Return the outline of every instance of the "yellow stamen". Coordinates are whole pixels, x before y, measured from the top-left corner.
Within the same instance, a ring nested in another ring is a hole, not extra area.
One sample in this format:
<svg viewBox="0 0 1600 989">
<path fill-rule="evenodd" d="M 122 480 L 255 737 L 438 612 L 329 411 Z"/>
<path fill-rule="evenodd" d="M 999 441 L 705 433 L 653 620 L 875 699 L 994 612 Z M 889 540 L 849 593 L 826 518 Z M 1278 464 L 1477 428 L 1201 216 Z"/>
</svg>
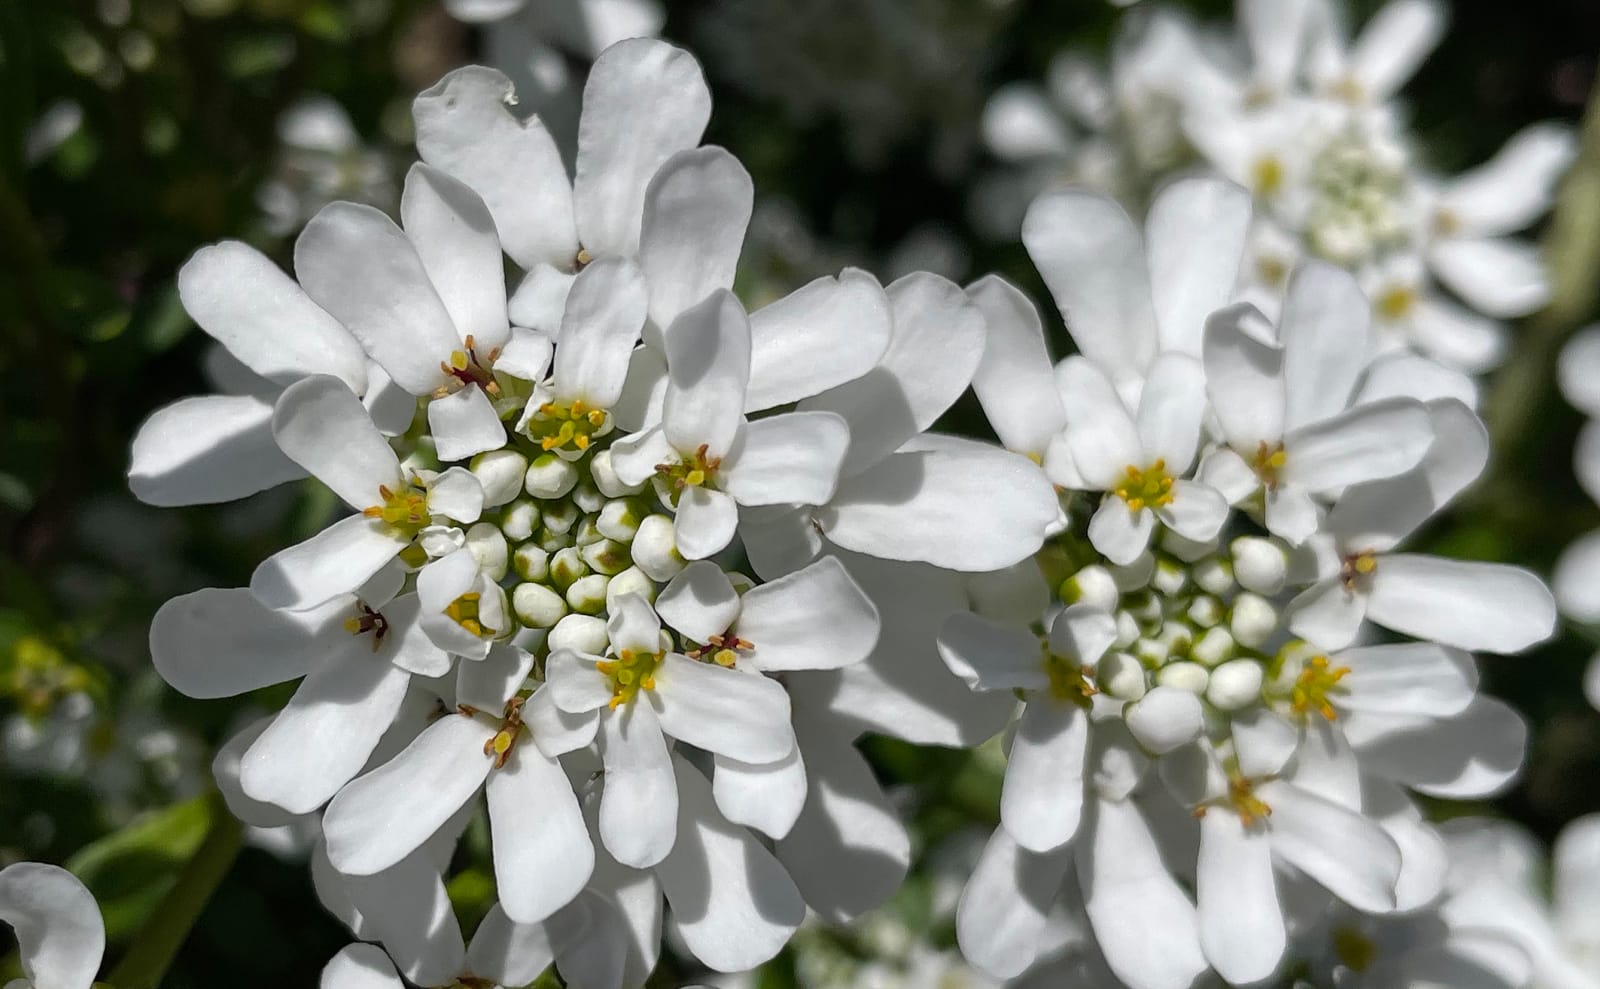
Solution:
<svg viewBox="0 0 1600 989">
<path fill-rule="evenodd" d="M 1275 156 L 1267 156 L 1257 160 L 1252 168 L 1252 182 L 1253 190 L 1258 197 L 1271 198 L 1280 191 L 1285 181 L 1285 169 L 1281 160 Z"/>
<path fill-rule="evenodd" d="M 1312 658 L 1302 670 L 1290 692 L 1291 710 L 1304 720 L 1310 711 L 1315 711 L 1328 721 L 1337 720 L 1338 714 L 1331 702 L 1332 697 L 1345 693 L 1347 688 L 1340 686 L 1340 681 L 1351 672 L 1349 667 L 1331 667 L 1327 656 L 1318 655 Z"/>
<path fill-rule="evenodd" d="M 1406 318 L 1414 311 L 1417 300 L 1417 292 L 1408 286 L 1393 286 L 1383 290 L 1376 298 L 1374 308 L 1380 317 L 1388 321 L 1397 321 Z"/>
<path fill-rule="evenodd" d="M 1369 550 L 1346 555 L 1341 562 L 1340 581 L 1347 590 L 1354 590 L 1357 584 L 1374 573 L 1377 567 L 1377 560 L 1374 552 Z"/>
<path fill-rule="evenodd" d="M 1156 508 L 1166 506 L 1173 501 L 1174 478 L 1166 471 L 1164 459 L 1159 459 L 1143 470 L 1131 465 L 1126 467 L 1126 478 L 1122 484 L 1113 489 L 1113 493 L 1125 501 L 1130 511 L 1136 513 L 1146 507 Z"/>
<path fill-rule="evenodd" d="M 1280 482 L 1281 473 L 1287 462 L 1287 456 L 1282 442 L 1270 445 L 1265 441 L 1261 441 L 1251 463 L 1252 468 L 1266 487 L 1270 490 L 1276 490 Z"/>
<path fill-rule="evenodd" d="M 497 635 L 497 630 L 483 625 L 480 619 L 479 609 L 481 602 L 481 593 L 473 591 L 463 594 L 450 603 L 445 610 L 446 615 L 473 635 L 483 637 Z"/>
<path fill-rule="evenodd" d="M 382 521 L 398 530 L 403 534 L 413 537 L 429 522 L 425 489 L 413 482 L 395 492 L 385 485 L 379 487 L 379 503 L 363 510 L 364 516 Z"/>
<path fill-rule="evenodd" d="M 581 452 L 588 449 L 595 439 L 609 431 L 610 423 L 608 414 L 603 410 L 591 408 L 583 399 L 575 399 L 568 405 L 553 402 L 543 403 L 526 425 L 528 435 L 539 442 L 542 449 L 547 451 L 560 449 L 569 446 Z"/>
<path fill-rule="evenodd" d="M 676 463 L 663 463 L 656 466 L 657 472 L 668 480 L 673 490 L 677 491 L 687 487 L 715 487 L 715 478 L 722 461 L 722 457 L 708 457 L 709 444 L 701 444 L 692 456 L 684 456 Z"/>
<path fill-rule="evenodd" d="M 610 680 L 613 694 L 608 706 L 613 710 L 634 700 L 641 689 L 649 691 L 655 689 L 655 673 L 663 660 L 665 654 L 623 649 L 619 651 L 614 659 L 606 660 L 596 664 L 596 669 Z"/>
</svg>

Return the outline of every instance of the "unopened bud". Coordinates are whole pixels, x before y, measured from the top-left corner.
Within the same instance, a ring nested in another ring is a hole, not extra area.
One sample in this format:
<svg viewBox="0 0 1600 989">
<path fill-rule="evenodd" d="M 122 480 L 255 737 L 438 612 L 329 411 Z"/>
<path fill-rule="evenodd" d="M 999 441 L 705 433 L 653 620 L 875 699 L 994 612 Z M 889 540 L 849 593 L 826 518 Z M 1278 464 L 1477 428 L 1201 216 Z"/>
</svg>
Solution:
<svg viewBox="0 0 1600 989">
<path fill-rule="evenodd" d="M 598 614 L 606 608 L 609 577 L 599 574 L 591 574 L 575 581 L 567 588 L 565 596 L 567 604 L 576 612 L 582 614 Z"/>
<path fill-rule="evenodd" d="M 669 580 L 684 568 L 687 564 L 676 548 L 673 520 L 665 515 L 650 515 L 641 522 L 631 547 L 633 560 L 640 570 L 653 580 L 664 582 Z"/>
<path fill-rule="evenodd" d="M 644 484 L 630 486 L 622 483 L 617 476 L 612 463 L 611 451 L 607 449 L 598 452 L 592 457 L 590 465 L 591 474 L 597 488 L 601 494 L 609 498 L 619 498 L 639 493 L 644 489 Z"/>
<path fill-rule="evenodd" d="M 1142 634 L 1137 621 L 1131 614 L 1119 610 L 1115 615 L 1117 634 L 1114 644 L 1116 648 L 1126 649 L 1134 644 Z"/>
<path fill-rule="evenodd" d="M 641 523 L 648 513 L 647 507 L 639 499 L 619 499 L 610 501 L 603 506 L 596 521 L 596 527 L 606 537 L 621 543 L 631 543 L 638 531 Z"/>
<path fill-rule="evenodd" d="M 571 494 L 572 501 L 584 512 L 592 514 L 599 511 L 604 504 L 606 499 L 591 481 L 582 481 L 574 489 Z"/>
<path fill-rule="evenodd" d="M 1160 684 L 1186 691 L 1196 695 L 1203 694 L 1209 681 L 1209 674 L 1205 667 L 1193 662 L 1178 662 L 1166 665 L 1157 673 L 1157 679 Z"/>
<path fill-rule="evenodd" d="M 1236 711 L 1252 705 L 1259 700 L 1264 678 L 1263 669 L 1259 662 L 1248 659 L 1237 659 L 1222 664 L 1212 671 L 1206 694 L 1207 699 L 1218 708 L 1224 711 Z"/>
<path fill-rule="evenodd" d="M 1066 605 L 1085 604 L 1109 612 L 1116 610 L 1119 597 L 1117 584 L 1111 573 L 1103 566 L 1089 564 L 1061 582 L 1058 592 L 1059 599 Z"/>
<path fill-rule="evenodd" d="M 527 458 L 513 449 L 504 448 L 481 453 L 470 460 L 470 470 L 483 488 L 485 508 L 492 508 L 509 503 L 522 494 L 525 474 L 528 466 Z"/>
<path fill-rule="evenodd" d="M 512 603 L 516 616 L 523 625 L 530 628 L 552 628 L 568 613 L 567 603 L 560 594 L 543 584 L 529 582 L 520 584 L 513 590 Z"/>
<path fill-rule="evenodd" d="M 1146 680 L 1145 669 L 1138 659 L 1126 652 L 1108 652 L 1099 662 L 1095 675 L 1097 684 L 1109 696 L 1126 701 L 1137 700 L 1146 693 Z"/>
<path fill-rule="evenodd" d="M 1221 602 L 1216 598 L 1209 595 L 1201 595 L 1194 598 L 1190 603 L 1185 613 L 1190 622 L 1203 628 L 1209 628 L 1219 623 L 1225 616 L 1225 610 Z"/>
<path fill-rule="evenodd" d="M 1196 693 L 1182 688 L 1164 684 L 1151 690 L 1142 698 L 1125 710 L 1124 716 L 1127 726 L 1141 746 L 1153 754 L 1162 755 L 1194 740 L 1203 728 L 1203 711 Z"/>
<path fill-rule="evenodd" d="M 1174 596 L 1184 587 L 1188 579 L 1187 568 L 1178 561 L 1165 557 L 1157 558 L 1150 582 L 1150 586 L 1160 593 L 1169 597 Z"/>
<path fill-rule="evenodd" d="M 590 573 L 588 566 L 583 560 L 577 547 L 567 547 L 553 554 L 550 560 L 550 579 L 558 589 L 564 592 L 571 584 Z"/>
<path fill-rule="evenodd" d="M 544 527 L 534 538 L 534 542 L 548 553 L 554 553 L 573 545 L 573 540 L 566 532 Z"/>
<path fill-rule="evenodd" d="M 1236 596 L 1232 604 L 1229 627 L 1235 640 L 1246 648 L 1258 648 L 1266 643 L 1278 628 L 1279 617 L 1276 608 L 1266 599 L 1256 594 L 1244 592 Z"/>
<path fill-rule="evenodd" d="M 1112 566 L 1108 568 L 1121 592 L 1126 593 L 1148 587 L 1155 568 L 1155 556 L 1147 550 L 1129 564 L 1120 566 Z"/>
<path fill-rule="evenodd" d="M 1162 549 L 1186 563 L 1193 563 L 1214 552 L 1217 546 L 1217 540 L 1198 541 L 1189 539 L 1168 528 L 1163 527 L 1160 543 Z"/>
<path fill-rule="evenodd" d="M 602 537 L 599 541 L 580 546 L 580 555 L 587 565 L 598 574 L 609 576 L 617 574 L 632 565 L 627 546 Z"/>
<path fill-rule="evenodd" d="M 1215 666 L 1233 657 L 1236 652 L 1236 642 L 1226 627 L 1217 626 L 1209 629 L 1192 645 L 1189 655 L 1196 661 L 1208 666 Z"/>
<path fill-rule="evenodd" d="M 641 571 L 637 566 L 633 566 L 612 577 L 607 588 L 607 610 L 615 610 L 616 602 L 622 595 L 630 593 L 636 594 L 652 604 L 657 596 L 657 584 Z"/>
<path fill-rule="evenodd" d="M 553 453 L 540 454 L 527 468 L 524 477 L 524 488 L 528 494 L 538 499 L 547 500 L 563 497 L 575 487 L 580 475 L 578 467 Z"/>
<path fill-rule="evenodd" d="M 1186 625 L 1176 621 L 1168 621 L 1163 624 L 1157 636 L 1166 648 L 1169 657 L 1181 657 L 1187 655 L 1192 646 L 1195 631 Z"/>
<path fill-rule="evenodd" d="M 545 503 L 542 508 L 543 521 L 545 529 L 569 535 L 583 516 L 577 506 L 569 500 L 562 499 Z"/>
<path fill-rule="evenodd" d="M 585 515 L 572 533 L 574 545 L 581 548 L 605 539 L 604 534 L 600 532 L 593 516 Z"/>
<path fill-rule="evenodd" d="M 499 528 L 492 523 L 480 522 L 470 527 L 465 534 L 466 546 L 476 558 L 483 573 L 492 581 L 498 582 L 506 576 L 509 560 L 509 548 Z"/>
<path fill-rule="evenodd" d="M 502 514 L 500 528 L 511 542 L 521 542 L 531 538 L 541 522 L 541 515 L 537 504 L 531 500 L 523 499 L 510 504 Z"/>
<path fill-rule="evenodd" d="M 519 577 L 526 581 L 545 581 L 549 572 L 549 553 L 534 544 L 525 543 L 517 547 L 513 555 L 512 566 Z"/>
<path fill-rule="evenodd" d="M 1284 585 L 1288 561 L 1283 547 L 1271 540 L 1258 537 L 1241 537 L 1234 540 L 1230 546 L 1236 578 L 1241 586 L 1250 591 L 1269 596 L 1277 593 Z"/>
<path fill-rule="evenodd" d="M 567 649 L 592 655 L 604 655 L 609 645 L 606 623 L 603 619 L 586 615 L 568 614 L 552 628 L 546 642 L 548 649 L 552 652 L 562 649 Z"/>
<path fill-rule="evenodd" d="M 1217 555 L 1211 555 L 1195 564 L 1191 569 L 1191 573 L 1197 585 L 1207 593 L 1221 597 L 1234 589 L 1233 567 L 1229 561 Z"/>
</svg>

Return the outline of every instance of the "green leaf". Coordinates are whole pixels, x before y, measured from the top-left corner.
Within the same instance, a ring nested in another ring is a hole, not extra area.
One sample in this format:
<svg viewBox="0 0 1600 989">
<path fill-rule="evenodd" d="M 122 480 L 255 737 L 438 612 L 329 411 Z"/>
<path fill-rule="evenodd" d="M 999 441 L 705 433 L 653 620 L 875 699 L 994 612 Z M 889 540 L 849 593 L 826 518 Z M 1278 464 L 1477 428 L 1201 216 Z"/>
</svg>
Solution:
<svg viewBox="0 0 1600 989">
<path fill-rule="evenodd" d="M 127 940 L 142 926 L 204 840 L 212 824 L 213 804 L 205 795 L 140 817 L 124 828 L 86 846 L 67 861 L 66 867 L 83 881 L 99 902 L 106 924 L 106 934 L 109 944 Z"/>
</svg>

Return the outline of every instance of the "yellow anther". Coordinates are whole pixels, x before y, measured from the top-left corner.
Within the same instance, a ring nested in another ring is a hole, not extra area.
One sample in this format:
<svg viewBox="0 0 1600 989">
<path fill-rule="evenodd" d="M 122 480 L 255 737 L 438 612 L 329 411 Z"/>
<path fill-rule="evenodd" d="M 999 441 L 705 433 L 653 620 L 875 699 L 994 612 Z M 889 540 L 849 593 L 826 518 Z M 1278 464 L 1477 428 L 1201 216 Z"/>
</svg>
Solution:
<svg viewBox="0 0 1600 989">
<path fill-rule="evenodd" d="M 403 534 L 414 537 L 429 521 L 426 490 L 412 482 L 396 492 L 385 485 L 379 487 L 379 503 L 363 510 L 364 516 L 382 521 L 398 530 Z"/>
<path fill-rule="evenodd" d="M 493 348 L 486 354 L 480 355 L 477 351 L 475 337 L 469 334 L 464 340 L 464 349 L 452 351 L 447 360 L 440 363 L 441 371 L 451 380 L 436 390 L 433 397 L 442 398 L 462 388 L 476 384 L 492 397 L 498 397 L 500 390 L 491 370 L 500 353 L 500 348 Z"/>
<path fill-rule="evenodd" d="M 731 667 L 735 665 L 737 658 L 735 650 L 724 648 L 717 651 L 712 657 L 713 661 L 717 664 L 724 667 Z"/>
<path fill-rule="evenodd" d="M 708 457 L 709 445 L 701 444 L 692 456 L 684 456 L 677 462 L 664 463 L 656 465 L 657 472 L 668 480 L 674 490 L 680 490 L 686 487 L 714 487 L 716 474 L 722 462 L 722 457 Z"/>
<path fill-rule="evenodd" d="M 609 707 L 613 710 L 634 700 L 640 690 L 655 690 L 654 676 L 665 654 L 623 649 L 619 651 L 614 659 L 602 661 L 596 664 L 596 669 L 610 680 L 612 691 Z"/>
<path fill-rule="evenodd" d="M 497 630 L 483 625 L 480 618 L 481 593 L 473 591 L 461 595 L 446 607 L 445 614 L 473 635 L 483 637 L 497 635 Z"/>
<path fill-rule="evenodd" d="M 707 659 L 723 667 L 732 667 L 736 664 L 739 651 L 749 651 L 755 648 L 754 643 L 735 635 L 731 629 L 724 634 L 709 636 L 705 646 L 689 651 L 685 655 L 692 659 L 700 660 Z"/>
<path fill-rule="evenodd" d="M 1228 793 L 1213 803 L 1224 804 L 1235 813 L 1246 828 L 1251 828 L 1259 824 L 1264 824 L 1272 812 L 1271 807 L 1254 794 L 1256 783 L 1235 771 L 1230 771 L 1228 779 Z M 1195 817 L 1204 817 L 1211 805 L 1203 804 L 1194 810 Z"/>
<path fill-rule="evenodd" d="M 575 255 L 574 264 L 575 271 L 580 271 L 594 260 L 593 255 L 587 248 L 580 248 Z"/>
<path fill-rule="evenodd" d="M 1287 462 L 1287 455 L 1282 442 L 1270 445 L 1265 441 L 1261 441 L 1251 461 L 1251 466 L 1264 485 L 1270 490 L 1276 490 L 1281 480 L 1281 473 Z"/>
<path fill-rule="evenodd" d="M 505 707 L 500 728 L 483 746 L 484 755 L 494 757 L 494 768 L 498 769 L 503 768 L 521 737 L 523 728 L 522 711 L 526 698 L 519 695 L 511 699 Z M 476 711 L 463 708 L 463 713 L 470 715 Z"/>
<path fill-rule="evenodd" d="M 1377 568 L 1377 558 L 1374 552 L 1369 550 L 1345 555 L 1341 561 L 1340 580 L 1346 590 L 1354 590 L 1357 584 L 1374 573 Z"/>
<path fill-rule="evenodd" d="M 1275 255 L 1263 255 L 1256 260 L 1257 277 L 1265 284 L 1274 287 L 1282 286 L 1286 279 L 1289 271 L 1289 266 L 1285 260 Z"/>
<path fill-rule="evenodd" d="M 1290 691 L 1291 710 L 1303 719 L 1313 710 L 1329 721 L 1337 720 L 1338 714 L 1331 702 L 1332 697 L 1342 694 L 1348 689 L 1341 686 L 1340 681 L 1351 672 L 1348 667 L 1332 667 L 1326 656 L 1318 655 L 1308 661 Z"/>
<path fill-rule="evenodd" d="M 1269 198 L 1277 194 L 1281 189 L 1285 180 L 1285 167 L 1278 157 L 1270 155 L 1257 160 L 1252 168 L 1251 174 L 1253 190 L 1258 197 Z"/>
<path fill-rule="evenodd" d="M 1417 292 L 1408 286 L 1392 286 L 1379 293 L 1374 303 L 1374 308 L 1380 317 L 1389 321 L 1398 321 L 1411 315 L 1417 303 Z"/>
<path fill-rule="evenodd" d="M 1166 472 L 1164 459 L 1157 458 L 1148 468 L 1143 469 L 1130 465 L 1125 468 L 1126 478 L 1122 484 L 1113 489 L 1113 493 L 1125 501 L 1130 511 L 1137 512 L 1146 507 L 1156 508 L 1170 504 L 1173 500 L 1174 479 Z"/>
<path fill-rule="evenodd" d="M 529 419 L 526 427 L 530 438 L 537 440 L 543 450 L 548 451 L 570 446 L 579 451 L 587 450 L 596 438 L 608 431 L 609 418 L 605 410 L 591 408 L 583 399 L 575 399 L 568 405 L 548 401 L 540 405 L 536 415 Z"/>
</svg>

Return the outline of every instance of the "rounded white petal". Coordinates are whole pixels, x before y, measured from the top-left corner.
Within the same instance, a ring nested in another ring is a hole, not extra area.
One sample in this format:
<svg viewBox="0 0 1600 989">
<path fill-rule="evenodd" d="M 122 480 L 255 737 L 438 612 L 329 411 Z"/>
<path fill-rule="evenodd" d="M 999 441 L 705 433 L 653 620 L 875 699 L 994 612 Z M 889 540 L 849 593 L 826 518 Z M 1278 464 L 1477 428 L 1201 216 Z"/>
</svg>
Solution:
<svg viewBox="0 0 1600 989">
<path fill-rule="evenodd" d="M 1142 554 L 1148 546 L 1155 522 L 1155 513 L 1148 509 L 1133 511 L 1118 497 L 1106 496 L 1091 518 L 1088 530 L 1088 538 L 1095 549 L 1106 557 L 1108 561 L 1119 566 L 1130 564 Z"/>
<path fill-rule="evenodd" d="M 685 558 L 691 560 L 705 559 L 719 552 L 728 546 L 737 531 L 738 521 L 737 503 L 727 493 L 693 485 L 680 494 L 674 525 L 674 536 L 678 552 Z"/>
<path fill-rule="evenodd" d="M 721 485 L 740 505 L 755 506 L 782 504 L 825 504 L 835 492 L 842 463 L 850 444 L 850 432 L 844 420 L 833 413 L 812 411 L 781 414 L 749 422 L 721 470 Z"/>
<path fill-rule="evenodd" d="M 692 562 L 662 589 L 653 607 L 661 620 L 684 636 L 688 642 L 703 645 L 713 636 L 721 636 L 728 632 L 740 618 L 743 603 L 722 568 L 713 563 L 701 560 Z"/>
<path fill-rule="evenodd" d="M 507 316 L 504 264 L 494 222 L 483 200 L 468 185 L 421 161 L 412 166 L 406 177 L 400 206 L 403 228 L 462 341 L 472 336 L 476 352 L 483 359 L 507 342 L 511 334 Z"/>
<path fill-rule="evenodd" d="M 189 397 L 156 410 L 141 426 L 133 441 L 128 476 L 129 489 L 141 502 L 160 507 L 228 502 L 304 477 L 305 471 L 281 452 L 272 436 L 273 405 L 270 396 L 229 395 Z"/>
<path fill-rule="evenodd" d="M 437 457 L 441 462 L 463 461 L 477 454 L 506 446 L 507 434 L 499 415 L 487 395 L 475 384 L 443 397 L 431 400 L 427 407 L 429 430 L 435 440 Z"/>
<path fill-rule="evenodd" d="M 1347 649 L 1330 658 L 1332 666 L 1348 668 L 1349 672 L 1340 684 L 1344 691 L 1333 699 L 1336 707 L 1359 711 L 1441 717 L 1459 713 L 1472 702 L 1478 683 L 1476 667 L 1470 654 L 1431 643 L 1402 643 Z"/>
<path fill-rule="evenodd" d="M 669 652 L 655 673 L 656 686 L 651 696 L 662 732 L 707 751 L 755 763 L 770 763 L 786 757 L 794 746 L 788 694 L 779 683 L 763 676 L 696 661 Z"/>
<path fill-rule="evenodd" d="M 1474 234 L 1493 235 L 1515 232 L 1531 224 L 1550 208 L 1556 183 L 1577 154 L 1577 140 L 1570 126 L 1543 121 L 1529 126 L 1514 135 L 1490 161 L 1451 180 L 1438 203 L 1461 226 Z"/>
<path fill-rule="evenodd" d="M 744 396 L 750 370 L 751 338 L 747 315 L 736 297 L 726 289 L 718 290 L 688 309 L 664 332 L 668 377 L 663 416 L 667 440 L 680 452 L 688 455 L 704 445 L 710 458 L 721 458 L 729 452 L 744 423 Z"/>
<path fill-rule="evenodd" d="M 386 953 L 375 944 L 358 943 L 347 946 L 332 958 L 322 970 L 319 981 L 319 989 L 404 989 L 404 984 L 400 979 Z"/>
<path fill-rule="evenodd" d="M 1150 283 L 1161 351 L 1200 356 L 1206 318 L 1231 300 L 1244 252 L 1251 215 L 1251 196 L 1244 188 L 1220 178 L 1179 178 L 1157 194 L 1150 207 L 1145 229 Z"/>
<path fill-rule="evenodd" d="M 1434 441 L 1432 420 L 1423 404 L 1407 399 L 1392 399 L 1358 406 L 1336 416 L 1303 426 L 1284 438 L 1287 461 L 1281 474 L 1283 480 L 1318 493 L 1334 492 L 1352 484 L 1393 476 L 1418 465 Z"/>
<path fill-rule="evenodd" d="M 1163 460 L 1167 471 L 1174 475 L 1186 473 L 1194 461 L 1205 416 L 1208 410 L 1205 374 L 1198 360 L 1185 354 L 1164 352 L 1150 368 L 1137 413 L 1137 428 L 1146 461 Z M 1142 467 L 1148 463 L 1134 463 Z"/>
<path fill-rule="evenodd" d="M 64 869 L 48 864 L 21 862 L 0 870 L 0 918 L 14 929 L 24 972 L 34 989 L 89 989 L 100 964 L 105 944 L 104 925 L 95 898 L 76 877 Z"/>
<path fill-rule="evenodd" d="M 406 485 L 395 453 L 373 423 L 361 401 L 340 380 L 319 374 L 292 385 L 279 396 L 273 416 L 273 436 L 285 454 L 334 491 L 345 502 L 358 510 L 382 503 L 379 487 L 400 492 Z"/>
<path fill-rule="evenodd" d="M 1363 97 L 1376 104 L 1385 101 L 1403 86 L 1438 43 L 1444 32 L 1446 17 L 1445 5 L 1434 0 L 1391 0 L 1367 23 L 1350 51 L 1349 66 L 1351 77 L 1360 85 Z"/>
<path fill-rule="evenodd" d="M 566 402 L 579 398 L 592 408 L 609 409 L 620 399 L 634 347 L 646 318 L 647 300 L 644 279 L 637 265 L 625 259 L 599 259 L 583 269 L 572 283 L 556 340 L 554 367 L 554 386 L 557 397 Z"/>
<path fill-rule="evenodd" d="M 737 635 L 754 645 L 744 656 L 755 668 L 765 672 L 813 669 L 833 669 L 858 663 L 871 653 L 880 635 L 877 609 L 837 558 L 825 557 L 796 572 L 753 588 L 743 596 L 737 627 Z"/>
<path fill-rule="evenodd" d="M 837 276 L 824 276 L 750 314 L 752 345 L 750 381 L 746 396 L 746 411 L 759 411 L 810 397 L 868 373 L 883 356 L 892 336 L 893 320 L 887 295 L 872 274 L 848 267 Z"/>
<path fill-rule="evenodd" d="M 167 600 L 151 620 L 149 641 L 153 664 L 165 682 L 186 696 L 206 699 L 233 696 L 306 675 L 337 640 L 342 621 L 354 613 L 351 601 L 339 601 L 313 611 L 290 613 L 271 610 L 255 599 L 247 588 L 231 589 L 204 589 Z"/>
<path fill-rule="evenodd" d="M 1101 490 L 1110 490 L 1123 479 L 1125 468 L 1148 466 L 1137 425 L 1112 383 L 1098 366 L 1085 358 L 1074 356 L 1061 361 L 1056 370 L 1057 386 L 1064 406 L 1067 424 L 1066 437 L 1076 469 L 1088 483 Z"/>
<path fill-rule="evenodd" d="M 504 766 L 491 772 L 486 784 L 494 868 L 500 903 L 509 917 L 522 925 L 539 923 L 573 900 L 588 882 L 594 866 L 594 850 L 578 800 L 562 766 L 535 747 L 523 743 L 514 750 Z"/>
<path fill-rule="evenodd" d="M 1285 399 L 1282 350 L 1260 339 L 1246 327 L 1260 315 L 1253 307 L 1241 304 L 1216 311 L 1207 321 L 1202 351 L 1207 393 L 1227 441 L 1238 448 L 1253 452 L 1255 445 L 1263 441 L 1273 442 L 1282 436 Z"/>
<path fill-rule="evenodd" d="M 731 153 L 719 147 L 705 147 L 679 152 L 661 166 L 646 190 L 638 261 L 649 286 L 649 315 L 658 327 L 667 327 L 679 315 L 717 289 L 732 289 L 738 259 L 753 206 L 753 183 L 747 171 Z"/>
<path fill-rule="evenodd" d="M 642 869 L 657 865 L 675 845 L 680 796 L 673 774 L 673 766 L 654 710 L 648 702 L 638 701 L 600 715 L 601 750 L 606 770 L 599 815 L 599 833 L 607 851 L 621 864 Z"/>
<path fill-rule="evenodd" d="M 1043 457 L 1051 439 L 1066 423 L 1038 310 L 1022 290 L 996 275 L 989 275 L 968 286 L 967 293 L 982 312 L 988 329 L 983 357 L 971 383 L 987 417 L 1003 444 L 1011 451 Z"/>
<path fill-rule="evenodd" d="M 1579 621 L 1586 622 L 1600 621 L 1600 532 L 1589 532 L 1573 541 L 1563 552 L 1557 562 L 1552 579 L 1553 591 L 1563 613 Z"/>
<path fill-rule="evenodd" d="M 1084 798 L 1082 779 L 1089 729 L 1089 716 L 1071 698 L 1060 700 L 1040 694 L 1027 703 L 1012 740 L 1001 796 L 1000 813 L 1002 826 L 1025 850 L 1041 853 L 1057 849 L 1073 838 L 1079 827 Z"/>
<path fill-rule="evenodd" d="M 807 774 L 798 744 L 787 756 L 772 763 L 753 764 L 720 754 L 714 756 L 713 792 L 717 808 L 733 823 L 756 829 L 774 839 L 782 839 L 792 828 L 804 805 L 807 789 Z"/>
<path fill-rule="evenodd" d="M 317 607 L 340 595 L 352 592 L 394 559 L 408 541 L 383 522 L 352 514 L 301 543 L 280 551 L 258 565 L 251 578 L 250 590 L 261 603 L 275 609 L 297 611 Z"/>
<path fill-rule="evenodd" d="M 1217 973 L 1231 983 L 1244 984 L 1263 980 L 1275 971 L 1286 947 L 1287 935 L 1276 886 L 1267 826 L 1247 827 L 1227 807 L 1211 808 L 1200 820 L 1200 837 L 1196 884 L 1201 946 Z"/>
<path fill-rule="evenodd" d="M 1503 653 L 1519 652 L 1551 636 L 1557 618 L 1554 598 L 1541 580 L 1531 572 L 1511 566 L 1409 554 L 1388 554 L 1381 558 L 1373 575 L 1367 610 L 1370 619 L 1389 628 L 1417 637 L 1463 648 Z"/>
<path fill-rule="evenodd" d="M 937 646 L 939 654 L 949 669 L 972 689 L 985 691 L 1042 690 L 1049 685 L 1043 664 L 1039 638 L 1026 628 L 1008 625 L 962 610 L 948 616 L 938 631 Z"/>
<path fill-rule="evenodd" d="M 1497 238 L 1450 240 L 1434 244 L 1429 253 L 1429 262 L 1442 281 L 1476 310 L 1494 318 L 1509 318 L 1527 315 L 1546 303 L 1550 290 L 1547 275 L 1537 247 L 1531 243 Z"/>
<path fill-rule="evenodd" d="M 1280 321 L 1285 395 L 1284 429 L 1288 430 L 1325 419 L 1344 410 L 1358 379 L 1372 357 L 1371 307 L 1355 278 L 1344 270 L 1322 261 L 1308 261 L 1291 274 Z"/>
<path fill-rule="evenodd" d="M 1073 858 L 1065 849 L 1043 854 L 1031 853 L 1019 846 L 1004 828 L 997 828 L 990 838 L 961 896 L 956 915 L 957 936 L 964 958 L 993 978 L 1006 979 L 1019 975 L 1035 961 L 1044 945 L 1048 917 Z"/>
<path fill-rule="evenodd" d="M 1380 913 L 1394 910 L 1401 865 L 1400 849 L 1384 830 L 1357 812 L 1280 780 L 1259 785 L 1255 794 L 1272 808 L 1269 830 L 1273 853 L 1302 871 L 1342 900 L 1360 910 Z"/>
</svg>

